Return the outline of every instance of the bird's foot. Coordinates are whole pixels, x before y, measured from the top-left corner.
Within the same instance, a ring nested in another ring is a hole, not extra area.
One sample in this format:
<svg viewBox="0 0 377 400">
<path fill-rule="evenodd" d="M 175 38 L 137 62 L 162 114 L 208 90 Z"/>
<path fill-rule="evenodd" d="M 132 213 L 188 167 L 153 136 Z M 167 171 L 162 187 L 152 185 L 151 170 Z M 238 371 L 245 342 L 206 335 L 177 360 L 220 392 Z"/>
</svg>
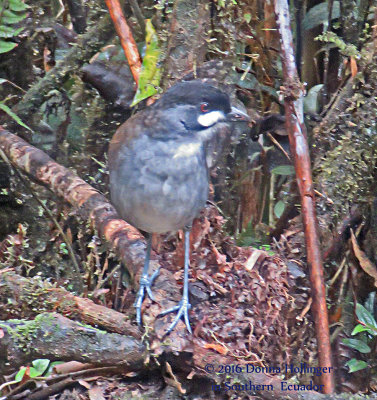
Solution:
<svg viewBox="0 0 377 400">
<path fill-rule="evenodd" d="M 141 324 L 141 308 L 144 298 L 145 292 L 146 290 L 147 294 L 152 301 L 155 301 L 155 299 L 151 289 L 151 285 L 152 286 L 154 281 L 159 274 L 159 267 L 150 277 L 147 275 L 142 275 L 140 279 L 140 285 L 138 293 L 136 297 L 135 303 L 136 313 L 136 320 L 138 325 L 140 326 Z"/>
<path fill-rule="evenodd" d="M 181 301 L 175 306 L 167 310 L 166 310 L 159 314 L 159 316 L 164 316 L 172 312 L 178 311 L 176 316 L 166 332 L 165 335 L 169 334 L 175 327 L 182 316 L 183 316 L 187 329 L 191 335 L 192 331 L 190 325 L 188 312 L 191 307 L 191 305 L 188 300 L 188 298 L 182 297 Z"/>
</svg>

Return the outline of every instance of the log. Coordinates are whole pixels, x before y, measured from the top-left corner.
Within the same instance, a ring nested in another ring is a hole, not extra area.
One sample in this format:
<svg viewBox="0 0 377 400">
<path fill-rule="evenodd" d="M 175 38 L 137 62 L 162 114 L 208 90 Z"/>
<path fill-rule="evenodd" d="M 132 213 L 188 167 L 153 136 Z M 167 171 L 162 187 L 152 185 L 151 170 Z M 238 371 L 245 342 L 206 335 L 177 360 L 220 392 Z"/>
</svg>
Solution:
<svg viewBox="0 0 377 400">
<path fill-rule="evenodd" d="M 91 327 L 87 327 L 77 322 L 72 321 L 57 313 L 41 313 L 33 320 L 16 320 L 0 321 L 0 329 L 2 337 L 0 344 L 0 370 L 4 373 L 11 372 L 34 359 L 46 358 L 52 361 L 56 360 L 69 361 L 74 360 L 100 366 L 109 366 L 120 365 L 130 371 L 134 371 L 142 369 L 146 354 L 144 346 L 134 338 L 114 333 L 108 333 Z"/>
</svg>

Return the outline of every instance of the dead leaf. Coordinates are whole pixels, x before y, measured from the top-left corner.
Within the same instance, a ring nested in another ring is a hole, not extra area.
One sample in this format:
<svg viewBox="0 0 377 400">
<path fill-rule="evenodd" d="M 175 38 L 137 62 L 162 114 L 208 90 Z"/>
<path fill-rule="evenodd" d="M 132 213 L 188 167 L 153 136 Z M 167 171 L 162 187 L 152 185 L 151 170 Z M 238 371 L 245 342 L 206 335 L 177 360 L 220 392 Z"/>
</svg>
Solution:
<svg viewBox="0 0 377 400">
<path fill-rule="evenodd" d="M 56 365 L 53 368 L 53 372 L 57 374 L 64 374 L 81 371 L 86 369 L 93 368 L 92 364 L 83 363 L 75 361 L 71 361 Z"/>
<path fill-rule="evenodd" d="M 91 388 L 90 388 L 88 392 L 89 398 L 91 400 L 106 400 L 103 394 L 103 392 L 102 388 L 97 385 L 96 385 Z"/>
<path fill-rule="evenodd" d="M 223 355 L 225 355 L 228 353 L 228 349 L 221 345 L 222 344 L 212 343 L 205 343 L 204 346 L 204 348 L 208 349 L 212 349 Z"/>
<path fill-rule="evenodd" d="M 178 380 L 174 374 L 172 369 L 169 363 L 167 362 L 165 362 L 166 370 L 170 375 L 173 379 L 171 379 L 165 376 L 164 379 L 167 384 L 178 389 L 178 390 L 181 394 L 185 394 L 186 392 L 186 391 Z"/>
<path fill-rule="evenodd" d="M 355 236 L 351 228 L 351 240 L 354 253 L 360 264 L 360 266 L 364 271 L 365 272 L 375 280 L 374 284 L 376 288 L 377 286 L 377 271 L 376 267 L 368 258 L 365 254 L 360 248 L 358 244 Z"/>
<path fill-rule="evenodd" d="M 250 271 L 253 269 L 259 258 L 264 253 L 263 251 L 254 249 L 252 253 L 248 259 L 247 260 L 245 266 L 246 270 Z"/>
<path fill-rule="evenodd" d="M 353 77 L 357 74 L 358 70 L 357 63 L 354 57 L 351 56 L 350 59 L 350 64 L 351 76 Z"/>
<path fill-rule="evenodd" d="M 79 378 L 78 383 L 84 387 L 89 390 L 91 388 L 91 384 L 85 381 L 85 380 L 80 379 Z"/>
</svg>

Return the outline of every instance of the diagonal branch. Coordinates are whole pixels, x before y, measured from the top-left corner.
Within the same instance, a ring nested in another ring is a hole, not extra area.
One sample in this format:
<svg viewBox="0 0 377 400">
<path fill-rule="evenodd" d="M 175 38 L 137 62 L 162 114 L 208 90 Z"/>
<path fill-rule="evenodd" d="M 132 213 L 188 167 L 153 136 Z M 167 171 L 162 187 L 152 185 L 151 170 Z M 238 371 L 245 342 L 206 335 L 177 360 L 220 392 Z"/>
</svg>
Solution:
<svg viewBox="0 0 377 400">
<path fill-rule="evenodd" d="M 316 327 L 319 363 L 320 367 L 330 367 L 332 363 L 326 299 L 326 293 L 323 274 L 323 267 L 317 225 L 317 221 L 315 209 L 315 200 L 313 188 L 309 150 L 306 135 L 306 130 L 303 120 L 302 103 L 303 89 L 298 77 L 293 50 L 292 35 L 290 27 L 289 8 L 286 0 L 274 0 L 275 10 L 277 18 L 277 24 L 280 35 L 282 63 L 283 67 L 286 125 L 289 137 L 291 152 L 294 156 L 295 171 L 301 199 L 302 212 L 309 270 L 313 301 L 313 311 Z M 321 381 L 324 385 L 324 393 L 330 393 L 334 391 L 333 373 L 321 375 Z"/>
<path fill-rule="evenodd" d="M 110 245 L 127 270 L 133 280 L 137 280 L 142 270 L 146 248 L 145 238 L 138 230 L 127 223 L 119 217 L 115 209 L 105 197 L 72 172 L 54 161 L 44 152 L 30 145 L 22 139 L 0 127 L 0 148 L 14 165 L 33 177 L 38 183 L 46 186 L 56 194 L 77 209 L 80 216 L 85 220 L 91 220 L 99 233 Z M 163 308 L 169 308 L 178 292 L 178 287 L 173 275 L 167 269 L 162 269 L 155 285 L 155 296 L 158 302 L 149 308 L 155 318 Z M 152 260 L 152 269 L 156 269 L 159 264 L 161 265 L 161 259 Z M 159 331 L 163 331 L 163 324 L 159 323 Z"/>
</svg>

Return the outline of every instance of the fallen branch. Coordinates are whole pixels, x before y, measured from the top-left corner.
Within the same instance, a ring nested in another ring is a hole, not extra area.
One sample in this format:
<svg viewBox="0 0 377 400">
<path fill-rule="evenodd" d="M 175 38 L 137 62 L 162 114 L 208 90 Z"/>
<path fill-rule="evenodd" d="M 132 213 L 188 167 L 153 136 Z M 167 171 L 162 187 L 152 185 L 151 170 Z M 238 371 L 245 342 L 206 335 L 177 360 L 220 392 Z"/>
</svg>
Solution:
<svg viewBox="0 0 377 400">
<path fill-rule="evenodd" d="M 55 287 L 51 284 L 38 278 L 24 278 L 13 272 L 8 271 L 0 274 L 0 298 L 5 300 L 0 303 L 0 319 L 11 318 L 31 318 L 36 316 L 36 311 L 41 312 L 56 311 L 66 316 L 77 317 L 84 323 L 99 326 L 109 331 L 131 336 L 140 340 L 141 334 L 139 330 L 136 326 L 131 324 L 132 320 L 130 315 L 126 315 L 95 303 L 89 299 L 76 296 L 64 289 Z M 5 299 L 10 299 L 7 303 Z"/>
<path fill-rule="evenodd" d="M 79 323 L 70 320 L 57 313 L 41 313 L 33 321 L 23 320 L 0 321 L 0 329 L 3 335 L 0 345 L 0 353 L 1 359 L 6 361 L 1 365 L 2 373 L 11 372 L 35 359 L 46 358 L 52 361 L 57 360 L 69 361 L 74 360 L 100 366 L 108 366 L 121 365 L 129 371 L 140 370 L 143 366 L 145 358 L 145 349 L 143 345 L 133 338 L 115 333 L 107 333 L 94 328 L 86 327 Z"/>
<path fill-rule="evenodd" d="M 286 0 L 275 0 L 275 13 L 277 17 L 277 24 L 280 35 L 284 83 L 286 125 L 289 137 L 291 152 L 294 157 L 296 175 L 301 201 L 308 264 L 309 268 L 313 302 L 313 314 L 315 319 L 319 363 L 320 367 L 332 367 L 331 351 L 326 298 L 326 293 L 323 275 L 323 269 L 315 208 L 315 198 L 313 187 L 309 149 L 306 136 L 306 129 L 303 121 L 302 102 L 303 90 L 297 74 L 292 41 L 292 34 L 290 29 L 289 8 Z M 324 393 L 332 393 L 334 389 L 333 373 L 321 375 L 321 381 L 324 385 Z M 299 105 L 297 99 L 301 99 L 301 108 Z"/>
</svg>

